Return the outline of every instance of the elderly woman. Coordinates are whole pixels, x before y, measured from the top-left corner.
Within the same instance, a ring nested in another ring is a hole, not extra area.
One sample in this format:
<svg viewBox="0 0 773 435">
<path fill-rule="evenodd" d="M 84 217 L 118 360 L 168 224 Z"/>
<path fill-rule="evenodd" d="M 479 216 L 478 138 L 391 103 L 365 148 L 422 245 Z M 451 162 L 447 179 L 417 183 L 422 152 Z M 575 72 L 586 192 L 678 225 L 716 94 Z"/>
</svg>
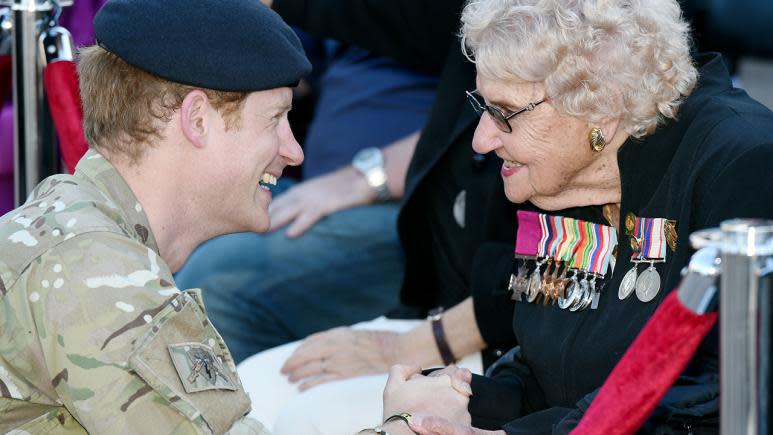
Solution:
<svg viewBox="0 0 773 435">
<path fill-rule="evenodd" d="M 489 370 L 489 377 L 472 376 L 470 409 L 471 423 L 432 419 L 413 420 L 413 429 L 422 433 L 477 433 L 473 427 L 510 433 L 564 433 L 574 426 L 597 390 L 667 293 L 679 284 L 680 272 L 690 259 L 689 233 L 733 217 L 773 217 L 773 203 L 758 192 L 773 192 L 773 179 L 768 173 L 773 161 L 773 114 L 733 86 L 718 55 L 691 55 L 688 27 L 675 0 L 620 1 L 604 0 L 471 0 L 464 9 L 461 30 L 463 49 L 476 68 L 476 82 L 466 95 L 480 118 L 472 144 L 479 154 L 493 153 L 502 161 L 500 172 L 507 198 L 518 206 L 516 239 L 502 249 L 504 262 L 474 263 L 481 271 L 510 280 L 510 287 L 474 293 L 474 300 L 450 311 L 443 320 L 450 346 L 445 348 L 458 358 L 509 329 L 520 345 Z M 647 425 L 667 432 L 716 426 L 717 405 L 716 341 L 711 336 Z M 326 373 L 317 367 L 319 359 L 348 359 L 357 348 L 339 337 L 356 333 L 337 331 L 309 339 L 284 366 L 296 378 Z M 417 397 L 414 408 L 401 411 L 427 414 L 419 404 L 437 401 L 437 396 Z M 494 331 L 491 318 L 501 318 L 506 311 L 509 325 Z M 364 360 L 360 366 L 378 367 L 378 356 Z M 392 435 L 411 432 L 392 421 Z M 364 373 L 352 365 L 348 375 Z M 420 359 L 421 348 L 407 358 Z M 329 398 L 336 383 L 326 385 Z M 432 338 L 426 323 L 421 330 Z M 315 408 L 295 412 L 296 417 Z M 334 379 L 347 376 L 336 371 Z"/>
<path fill-rule="evenodd" d="M 679 283 L 680 272 L 690 257 L 688 234 L 731 217 L 773 217 L 771 201 L 757 192 L 771 192 L 769 169 L 773 163 L 773 114 L 732 86 L 718 56 L 690 56 L 688 30 L 675 0 L 601 1 L 472 0 L 462 14 L 462 39 L 465 51 L 477 68 L 477 91 L 470 93 L 471 103 L 482 116 L 473 143 L 476 152 L 493 152 L 503 160 L 502 171 L 507 197 L 516 203 L 538 207 L 548 215 L 519 211 L 516 256 L 521 275 L 542 277 L 541 285 L 524 285 L 516 272 L 513 287 L 515 299 L 512 323 L 520 347 L 495 366 L 489 378 L 473 378 L 470 409 L 473 425 L 513 433 L 564 433 L 575 425 L 605 379 L 664 296 Z M 709 338 L 679 382 L 667 395 L 649 424 L 669 426 L 664 431 L 707 430 L 716 425 L 717 381 L 715 339 Z M 606 272 L 576 258 L 594 252 L 603 260 L 604 238 L 573 231 L 582 241 L 573 244 L 559 233 L 580 220 L 596 230 L 614 227 L 619 243 Z M 546 261 L 568 261 L 580 273 L 597 273 L 590 281 L 599 292 L 589 305 L 579 297 L 576 282 L 560 281 L 561 267 L 539 266 Z M 427 422 L 414 428 L 424 433 L 477 433 L 468 427 Z M 531 251 L 526 239 L 535 233 L 542 236 Z M 539 244 L 547 239 L 559 245 L 555 253 Z M 561 243 L 576 246 L 574 253 L 561 254 Z"/>
</svg>

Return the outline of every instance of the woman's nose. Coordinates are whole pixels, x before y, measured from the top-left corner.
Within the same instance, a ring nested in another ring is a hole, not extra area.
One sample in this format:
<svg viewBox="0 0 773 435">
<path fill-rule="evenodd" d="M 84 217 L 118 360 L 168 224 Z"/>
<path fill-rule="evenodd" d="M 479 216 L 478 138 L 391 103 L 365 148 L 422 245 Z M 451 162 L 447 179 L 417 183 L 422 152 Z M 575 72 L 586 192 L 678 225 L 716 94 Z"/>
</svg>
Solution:
<svg viewBox="0 0 773 435">
<path fill-rule="evenodd" d="M 500 147 L 501 147 L 501 141 L 498 136 L 499 131 L 494 122 L 487 113 L 483 113 L 476 128 L 472 143 L 474 151 L 481 154 L 486 154 Z"/>
</svg>

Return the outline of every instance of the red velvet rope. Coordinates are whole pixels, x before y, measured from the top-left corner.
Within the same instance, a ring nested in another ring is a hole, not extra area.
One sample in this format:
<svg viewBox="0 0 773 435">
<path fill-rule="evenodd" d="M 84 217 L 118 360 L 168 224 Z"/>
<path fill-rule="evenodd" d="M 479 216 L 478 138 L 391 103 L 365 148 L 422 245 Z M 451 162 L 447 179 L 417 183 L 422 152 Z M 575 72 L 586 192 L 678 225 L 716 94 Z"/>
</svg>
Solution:
<svg viewBox="0 0 773 435">
<path fill-rule="evenodd" d="M 688 364 L 699 345 L 715 323 L 718 316 L 717 312 L 700 315 L 685 308 L 677 296 L 677 291 L 673 291 L 664 301 L 611 373 L 577 427 L 572 431 L 573 435 L 603 434 L 607 435 L 635 433 L 649 416 L 662 398 Z"/>
<path fill-rule="evenodd" d="M 78 84 L 78 78 L 75 63 L 68 61 L 59 61 L 48 65 L 44 72 L 44 84 L 54 124 L 58 135 L 61 154 L 69 172 L 73 173 L 76 165 L 88 148 L 82 127 L 83 117 Z"/>
<path fill-rule="evenodd" d="M 0 56 L 0 106 L 2 106 L 2 103 L 10 96 L 12 84 L 12 61 L 11 56 L 5 55 L 7 56 Z"/>
</svg>

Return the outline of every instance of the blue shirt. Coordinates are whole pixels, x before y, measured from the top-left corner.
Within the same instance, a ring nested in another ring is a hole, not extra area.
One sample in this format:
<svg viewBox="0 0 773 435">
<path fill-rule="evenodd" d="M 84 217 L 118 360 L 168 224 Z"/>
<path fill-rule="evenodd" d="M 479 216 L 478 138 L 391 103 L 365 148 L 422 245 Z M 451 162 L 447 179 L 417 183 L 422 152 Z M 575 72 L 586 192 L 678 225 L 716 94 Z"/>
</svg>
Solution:
<svg viewBox="0 0 773 435">
<path fill-rule="evenodd" d="M 319 90 L 317 106 L 304 143 L 306 158 L 303 169 L 304 179 L 330 172 L 349 163 L 358 150 L 368 147 L 383 147 L 423 128 L 434 98 L 437 85 L 437 77 L 407 69 L 390 59 L 374 55 L 361 49 L 344 45 L 333 41 L 325 41 L 326 69 L 320 74 L 316 84 Z"/>
</svg>

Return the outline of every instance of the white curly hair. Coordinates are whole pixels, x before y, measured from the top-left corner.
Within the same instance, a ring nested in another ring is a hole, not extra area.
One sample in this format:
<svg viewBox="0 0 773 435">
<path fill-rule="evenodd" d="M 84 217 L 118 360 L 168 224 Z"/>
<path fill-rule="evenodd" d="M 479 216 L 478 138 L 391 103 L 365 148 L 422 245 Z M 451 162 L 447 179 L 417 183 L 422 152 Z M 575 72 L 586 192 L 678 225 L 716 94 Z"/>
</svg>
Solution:
<svg viewBox="0 0 773 435">
<path fill-rule="evenodd" d="M 628 134 L 638 138 L 651 134 L 667 118 L 675 119 L 683 97 L 692 93 L 698 75 L 690 55 L 690 41 L 689 27 L 682 17 L 681 10 L 676 0 L 470 0 L 465 7 L 462 16 L 461 38 L 463 52 L 476 65 L 478 74 L 493 80 L 540 82 L 544 84 L 546 94 L 559 111 L 591 123 L 618 118 Z"/>
</svg>

